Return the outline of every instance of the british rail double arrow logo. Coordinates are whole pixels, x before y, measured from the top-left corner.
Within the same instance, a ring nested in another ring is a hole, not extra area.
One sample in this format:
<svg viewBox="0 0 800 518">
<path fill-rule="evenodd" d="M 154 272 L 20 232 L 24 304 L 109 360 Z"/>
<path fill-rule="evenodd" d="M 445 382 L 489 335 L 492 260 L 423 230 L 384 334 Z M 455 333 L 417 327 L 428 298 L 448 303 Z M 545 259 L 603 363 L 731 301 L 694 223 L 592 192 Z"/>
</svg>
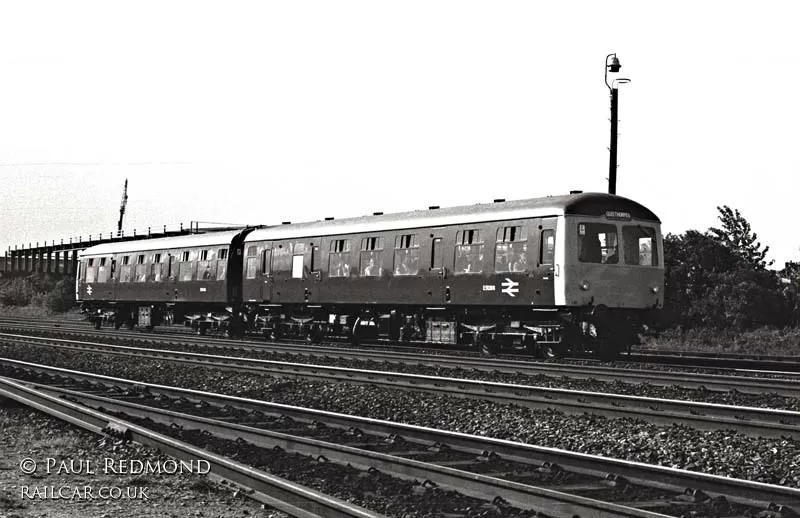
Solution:
<svg viewBox="0 0 800 518">
<path fill-rule="evenodd" d="M 518 286 L 520 282 L 516 282 L 508 278 L 505 278 L 505 281 L 500 284 L 503 288 L 501 291 L 511 297 L 515 297 L 519 290 Z"/>
</svg>

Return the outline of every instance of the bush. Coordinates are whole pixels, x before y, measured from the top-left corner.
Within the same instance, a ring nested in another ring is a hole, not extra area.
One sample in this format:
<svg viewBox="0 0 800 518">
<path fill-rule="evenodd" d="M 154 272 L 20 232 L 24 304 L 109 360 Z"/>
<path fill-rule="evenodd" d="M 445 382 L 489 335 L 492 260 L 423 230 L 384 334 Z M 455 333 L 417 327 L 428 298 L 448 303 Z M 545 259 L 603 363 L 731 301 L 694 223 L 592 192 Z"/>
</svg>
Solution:
<svg viewBox="0 0 800 518">
<path fill-rule="evenodd" d="M 53 312 L 65 312 L 75 307 L 74 284 L 74 278 L 68 277 L 57 280 L 55 276 L 34 274 L 26 277 L 17 277 L 0 284 L 0 305 L 11 307 L 40 307 Z"/>
<path fill-rule="evenodd" d="M 44 294 L 42 298 L 41 305 L 53 312 L 65 312 L 71 309 L 75 306 L 75 283 L 74 279 L 67 277 L 57 282 L 52 289 Z"/>
<path fill-rule="evenodd" d="M 9 306 L 26 306 L 30 304 L 35 294 L 34 288 L 32 284 L 28 279 L 17 278 L 12 280 L 9 284 L 0 290 L 0 303 Z"/>
</svg>

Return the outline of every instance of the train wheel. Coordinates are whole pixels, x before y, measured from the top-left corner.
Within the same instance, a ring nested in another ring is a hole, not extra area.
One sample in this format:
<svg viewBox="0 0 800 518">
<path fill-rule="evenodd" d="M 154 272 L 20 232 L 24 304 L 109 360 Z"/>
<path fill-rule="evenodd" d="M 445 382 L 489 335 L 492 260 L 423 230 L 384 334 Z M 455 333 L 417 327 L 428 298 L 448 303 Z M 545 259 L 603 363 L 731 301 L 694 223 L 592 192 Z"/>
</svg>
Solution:
<svg viewBox="0 0 800 518">
<path fill-rule="evenodd" d="M 321 343 L 324 333 L 320 326 L 315 324 L 311 329 L 309 334 L 311 343 L 316 344 Z"/>
<path fill-rule="evenodd" d="M 476 335 L 476 342 L 482 354 L 487 356 L 491 356 L 496 355 L 498 351 L 498 347 L 496 343 L 487 336 L 480 333 Z"/>
<path fill-rule="evenodd" d="M 595 343 L 595 353 L 600 360 L 610 362 L 618 360 L 621 353 L 621 350 L 617 342 L 611 339 L 596 338 Z"/>
<path fill-rule="evenodd" d="M 351 332 L 350 341 L 351 345 L 356 346 L 360 345 L 361 340 L 359 330 L 361 319 L 359 316 L 355 321 L 352 328 Z"/>
</svg>

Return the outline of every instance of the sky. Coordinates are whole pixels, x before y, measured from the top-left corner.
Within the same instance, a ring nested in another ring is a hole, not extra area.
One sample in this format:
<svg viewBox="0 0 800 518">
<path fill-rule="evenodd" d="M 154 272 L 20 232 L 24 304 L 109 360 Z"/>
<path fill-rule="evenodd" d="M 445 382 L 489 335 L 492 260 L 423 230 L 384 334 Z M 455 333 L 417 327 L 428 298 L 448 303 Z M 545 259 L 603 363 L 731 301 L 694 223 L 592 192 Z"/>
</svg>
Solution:
<svg viewBox="0 0 800 518">
<path fill-rule="evenodd" d="M 266 224 L 470 204 L 566 193 L 571 190 L 607 192 L 610 94 L 603 80 L 606 55 L 616 53 L 623 67 L 617 77 L 632 79 L 619 88 L 618 193 L 644 204 L 660 217 L 665 233 L 716 226 L 718 205 L 740 209 L 778 266 L 800 258 L 797 205 L 800 164 L 800 4 L 792 1 L 671 1 L 408 1 L 92 2 L 0 2 L 0 248 L 115 231 L 124 181 L 129 180 L 124 228 L 129 231 L 193 221 Z"/>
</svg>

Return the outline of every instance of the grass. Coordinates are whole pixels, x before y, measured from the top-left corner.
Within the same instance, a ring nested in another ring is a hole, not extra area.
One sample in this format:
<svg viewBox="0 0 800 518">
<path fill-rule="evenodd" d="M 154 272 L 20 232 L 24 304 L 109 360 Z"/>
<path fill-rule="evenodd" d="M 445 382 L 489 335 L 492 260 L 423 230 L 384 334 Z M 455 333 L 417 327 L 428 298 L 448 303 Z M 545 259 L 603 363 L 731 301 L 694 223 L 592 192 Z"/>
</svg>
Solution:
<svg viewBox="0 0 800 518">
<path fill-rule="evenodd" d="M 668 330 L 657 336 L 644 338 L 642 348 L 706 352 L 800 356 L 800 327 L 782 328 L 763 327 L 754 330 L 741 332 L 729 330 L 697 329 L 685 330 Z"/>
</svg>

